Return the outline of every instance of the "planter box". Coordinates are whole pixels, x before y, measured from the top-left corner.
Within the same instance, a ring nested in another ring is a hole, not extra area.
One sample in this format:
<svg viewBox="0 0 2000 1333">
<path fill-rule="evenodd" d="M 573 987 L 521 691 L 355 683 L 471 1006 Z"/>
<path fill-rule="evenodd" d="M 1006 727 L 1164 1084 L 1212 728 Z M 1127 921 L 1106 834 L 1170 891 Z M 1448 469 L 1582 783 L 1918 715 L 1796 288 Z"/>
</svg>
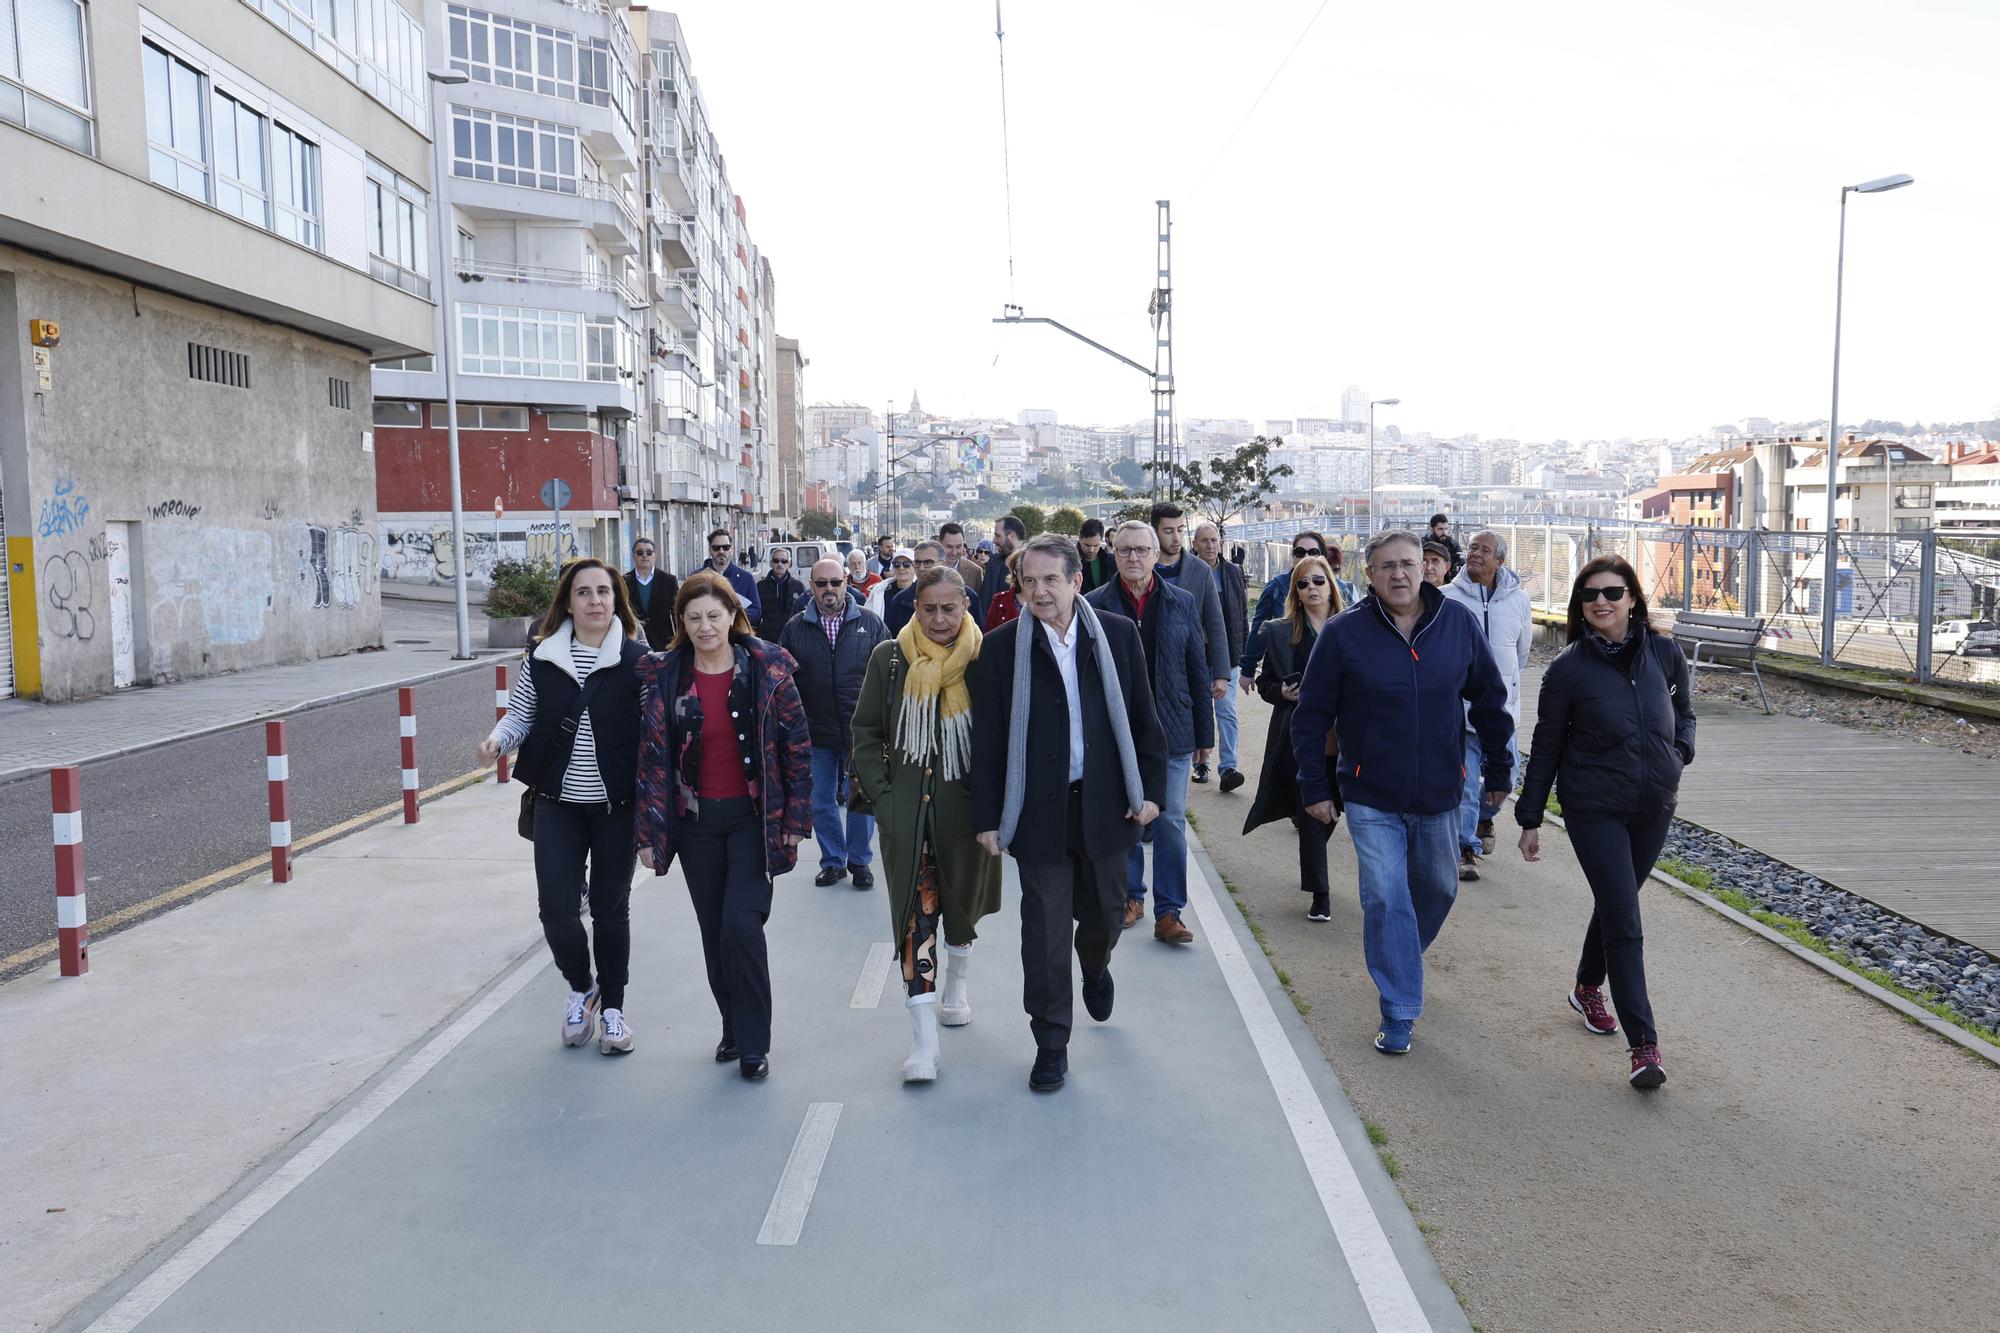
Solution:
<svg viewBox="0 0 2000 1333">
<path fill-rule="evenodd" d="M 528 645 L 530 633 L 539 617 L 496 617 L 488 616 L 487 621 L 486 645 L 490 648 L 503 649 L 525 649 Z"/>
</svg>

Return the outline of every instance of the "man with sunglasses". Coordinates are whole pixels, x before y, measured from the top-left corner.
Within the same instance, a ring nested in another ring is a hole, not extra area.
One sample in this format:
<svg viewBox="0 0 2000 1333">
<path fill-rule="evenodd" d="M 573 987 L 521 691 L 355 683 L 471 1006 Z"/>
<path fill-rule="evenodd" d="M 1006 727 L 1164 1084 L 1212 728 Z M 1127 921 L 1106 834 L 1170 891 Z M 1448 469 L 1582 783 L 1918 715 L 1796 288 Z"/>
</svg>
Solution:
<svg viewBox="0 0 2000 1333">
<path fill-rule="evenodd" d="M 909 587 L 886 597 L 887 613 L 883 619 L 891 636 L 897 635 L 914 614 L 915 579 Z M 939 540 L 927 539 L 913 547 L 915 577 L 920 577 L 926 570 L 949 562 L 945 544 Z M 967 582 L 969 613 L 976 625 L 983 625 L 985 614 L 984 602 L 975 583 Z"/>
<path fill-rule="evenodd" d="M 674 575 L 657 569 L 657 546 L 651 538 L 641 537 L 632 547 L 633 568 L 624 575 L 631 608 L 640 625 L 644 643 L 655 651 L 663 651 L 672 640 L 674 633 L 674 613 L 678 584 Z"/>
<path fill-rule="evenodd" d="M 851 874 L 855 889 L 872 889 L 872 818 L 847 808 L 848 757 L 852 748 L 851 722 L 871 652 L 890 636 L 882 621 L 849 598 L 847 572 L 842 561 L 830 556 L 812 565 L 810 602 L 786 623 L 776 641 L 798 662 L 796 682 L 811 734 L 813 823 L 822 866 L 814 883 L 827 888 Z"/>
<path fill-rule="evenodd" d="M 1241 688 L 1247 693 L 1253 692 L 1261 641 L 1261 629 L 1265 622 L 1283 613 L 1290 586 L 1290 573 L 1288 569 L 1268 580 L 1260 593 L 1244 648 L 1237 661 Z M 1290 556 L 1294 563 L 1307 556 L 1317 556 L 1334 561 L 1340 553 L 1336 546 L 1329 555 L 1327 540 L 1317 531 L 1304 530 L 1294 536 Z M 1342 594 L 1342 609 L 1353 603 L 1353 589 L 1335 578 Z M 1337 576 L 1340 566 L 1336 563 L 1332 565 Z"/>
<path fill-rule="evenodd" d="M 762 615 L 753 622 L 758 637 L 776 643 L 786 624 L 801 606 L 807 592 L 804 584 L 793 571 L 791 551 L 784 547 L 773 547 L 769 554 L 769 573 L 756 584 Z"/>
<path fill-rule="evenodd" d="M 763 610 L 756 579 L 732 559 L 733 539 L 727 529 L 718 528 L 708 535 L 709 568 L 723 577 L 737 594 L 753 626 L 761 622 Z"/>
<path fill-rule="evenodd" d="M 1481 815 L 1493 817 L 1510 789 L 1513 722 L 1505 708 L 1507 692 L 1478 622 L 1466 608 L 1422 581 L 1422 545 L 1409 531 L 1383 531 L 1367 544 L 1364 561 L 1371 592 L 1352 609 L 1326 622 L 1307 661 L 1291 725 L 1299 798 L 1308 815 L 1330 825 L 1336 817 L 1334 786 L 1337 782 L 1357 860 L 1365 961 L 1380 995 L 1381 1023 L 1373 1043 L 1385 1055 L 1407 1054 L 1423 999 L 1423 955 L 1441 929 L 1457 894 L 1457 825 L 1465 754 L 1462 732 L 1469 719 L 1484 758 Z M 1329 728 L 1335 733 L 1337 753 L 1325 754 Z"/>
</svg>

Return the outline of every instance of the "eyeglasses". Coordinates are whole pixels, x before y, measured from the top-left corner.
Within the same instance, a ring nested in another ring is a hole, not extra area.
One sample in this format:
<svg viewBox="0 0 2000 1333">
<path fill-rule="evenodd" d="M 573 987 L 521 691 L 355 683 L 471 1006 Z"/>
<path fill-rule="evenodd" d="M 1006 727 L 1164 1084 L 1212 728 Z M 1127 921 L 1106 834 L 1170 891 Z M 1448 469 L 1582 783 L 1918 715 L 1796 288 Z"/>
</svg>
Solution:
<svg viewBox="0 0 2000 1333">
<path fill-rule="evenodd" d="M 917 568 L 922 569 L 926 569 L 934 567 L 938 564 L 937 560 L 933 558 L 918 559 L 915 563 Z"/>
<path fill-rule="evenodd" d="M 1324 553 L 1321 549 L 1308 547 L 1294 546 L 1291 553 L 1294 559 L 1303 558 L 1309 556 L 1316 556 L 1323 557 Z"/>
<path fill-rule="evenodd" d="M 1135 546 L 1121 546 L 1114 549 L 1114 554 L 1120 558 L 1125 558 L 1141 556 L 1149 556 L 1153 554 L 1156 548 L 1152 546 L 1141 547 Z"/>
<path fill-rule="evenodd" d="M 838 588 L 844 585 L 846 579 L 835 579 L 831 580 L 819 579 L 813 579 L 813 587 L 821 589 L 831 589 Z"/>
<path fill-rule="evenodd" d="M 1372 566 L 1372 570 L 1387 575 L 1400 573 L 1406 575 L 1416 572 L 1419 568 L 1419 562 L 1405 560 L 1401 561 L 1385 561 Z"/>
<path fill-rule="evenodd" d="M 711 544 L 709 548 L 712 553 L 724 553 L 729 552 L 733 547 L 729 544 Z"/>
<path fill-rule="evenodd" d="M 783 556 L 773 556 L 770 562 L 774 565 L 785 565 L 790 563 L 789 557 Z"/>
<path fill-rule="evenodd" d="M 1328 579 L 1322 575 L 1308 575 L 1300 581 L 1309 586 L 1324 586 L 1328 583 Z"/>
<path fill-rule="evenodd" d="M 1579 590 L 1580 602 L 1587 604 L 1595 601 L 1601 597 L 1610 603 L 1617 603 L 1625 599 L 1628 589 L 1624 584 L 1604 587 L 1585 587 Z"/>
<path fill-rule="evenodd" d="M 903 569 L 912 567 L 912 561 L 905 559 L 897 559 L 892 562 L 892 568 Z"/>
</svg>

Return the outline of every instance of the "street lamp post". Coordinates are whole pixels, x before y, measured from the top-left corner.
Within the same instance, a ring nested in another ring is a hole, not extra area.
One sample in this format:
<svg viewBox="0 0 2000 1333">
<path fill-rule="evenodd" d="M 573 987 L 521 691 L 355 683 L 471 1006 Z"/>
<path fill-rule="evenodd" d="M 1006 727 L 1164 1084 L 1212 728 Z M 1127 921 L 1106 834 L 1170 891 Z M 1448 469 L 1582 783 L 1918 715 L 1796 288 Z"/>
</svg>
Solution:
<svg viewBox="0 0 2000 1333">
<path fill-rule="evenodd" d="M 470 642 L 459 431 L 455 382 L 455 355 L 451 336 L 455 322 L 450 307 L 451 286 L 446 279 L 453 270 L 453 260 L 448 246 L 446 226 L 450 211 L 447 173 L 442 152 L 444 137 L 440 113 L 444 102 L 436 88 L 468 83 L 469 75 L 453 70 L 428 70 L 428 78 L 432 84 L 433 182 L 432 208 L 436 218 L 437 258 L 433 266 L 439 318 L 438 362 L 442 371 L 446 404 L 453 555 L 456 646 L 454 660 L 469 660 L 473 656 Z"/>
<path fill-rule="evenodd" d="M 1376 498 L 1376 477 L 1374 448 L 1375 430 L 1375 407 L 1379 405 L 1400 405 L 1400 398 L 1388 398 L 1379 400 L 1372 400 L 1369 407 L 1368 454 L 1369 507 L 1365 537 L 1371 537 L 1380 530 L 1377 517 Z"/>
<path fill-rule="evenodd" d="M 1839 471 L 1839 439 L 1838 420 L 1841 325 L 1844 281 L 1844 243 L 1847 196 L 1851 193 L 1870 194 L 1891 191 L 1914 183 L 1912 175 L 1897 174 L 1841 188 L 1839 235 L 1836 276 L 1836 308 L 1831 405 L 1826 452 L 1826 524 L 1822 587 L 1822 666 L 1833 666 L 1838 562 L 1836 509 Z M 1885 487 L 1888 483 L 1888 457 L 1884 456 Z M 1855 509 L 1858 529 L 1859 506 L 1858 497 Z"/>
</svg>

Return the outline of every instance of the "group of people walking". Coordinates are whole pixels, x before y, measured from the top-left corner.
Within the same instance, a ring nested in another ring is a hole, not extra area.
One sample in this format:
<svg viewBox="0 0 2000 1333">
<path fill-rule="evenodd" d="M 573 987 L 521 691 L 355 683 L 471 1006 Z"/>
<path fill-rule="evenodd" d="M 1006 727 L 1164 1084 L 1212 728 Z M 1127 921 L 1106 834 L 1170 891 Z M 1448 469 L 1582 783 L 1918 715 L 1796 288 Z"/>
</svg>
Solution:
<svg viewBox="0 0 2000 1333">
<path fill-rule="evenodd" d="M 1361 551 L 1361 579 L 1343 579 L 1344 553 L 1316 531 L 1296 535 L 1290 564 L 1251 601 L 1240 564 L 1222 559 L 1220 530 L 1161 503 L 1145 519 L 1032 538 L 1008 518 L 982 565 L 955 523 L 925 541 L 817 561 L 802 581 L 778 547 L 761 582 L 733 563 L 728 532 L 710 535 L 711 565 L 676 583 L 642 539 L 627 576 L 590 557 L 569 562 L 526 668 L 480 757 L 518 750 L 545 937 L 568 986 L 562 1040 L 624 1055 L 635 1041 L 625 1012 L 634 857 L 659 877 L 680 861 L 722 1027 L 714 1055 L 756 1080 L 770 1072 L 772 993 L 765 939 L 775 880 L 791 870 L 808 835 L 819 847 L 818 885 L 873 889 L 877 843 L 911 1031 L 905 1081 L 937 1078 L 940 1028 L 971 1022 L 970 973 L 979 922 L 1001 906 L 1001 856 L 1014 857 L 1020 886 L 1023 1000 L 1036 1050 L 1029 1086 L 1051 1092 L 1066 1082 L 1077 963 L 1085 1012 L 1101 1023 L 1114 1011 L 1111 958 L 1121 932 L 1151 916 L 1156 942 L 1187 946 L 1187 802 L 1190 783 L 1240 789 L 1236 694 L 1254 692 L 1271 705 L 1269 732 L 1243 832 L 1277 821 L 1294 827 L 1309 921 L 1332 920 L 1328 843 L 1343 815 L 1356 852 L 1364 960 L 1381 999 L 1375 1049 L 1406 1054 L 1423 1009 L 1423 957 L 1496 839 L 1492 824 L 1515 784 L 1521 674 L 1534 633 L 1528 600 L 1499 532 L 1473 532 L 1464 549 L 1396 529 L 1377 534 Z M 1595 901 L 1567 1002 L 1592 1033 L 1628 1032 L 1631 1082 L 1653 1088 L 1665 1080 L 1645 986 L 1638 892 L 1662 846 L 1695 733 L 1685 666 L 1672 640 L 1652 633 L 1632 569 L 1610 556 L 1585 565 L 1570 595 L 1567 648 L 1548 669 L 1517 817 L 1521 855 L 1533 862 L 1552 787 Z"/>
</svg>

